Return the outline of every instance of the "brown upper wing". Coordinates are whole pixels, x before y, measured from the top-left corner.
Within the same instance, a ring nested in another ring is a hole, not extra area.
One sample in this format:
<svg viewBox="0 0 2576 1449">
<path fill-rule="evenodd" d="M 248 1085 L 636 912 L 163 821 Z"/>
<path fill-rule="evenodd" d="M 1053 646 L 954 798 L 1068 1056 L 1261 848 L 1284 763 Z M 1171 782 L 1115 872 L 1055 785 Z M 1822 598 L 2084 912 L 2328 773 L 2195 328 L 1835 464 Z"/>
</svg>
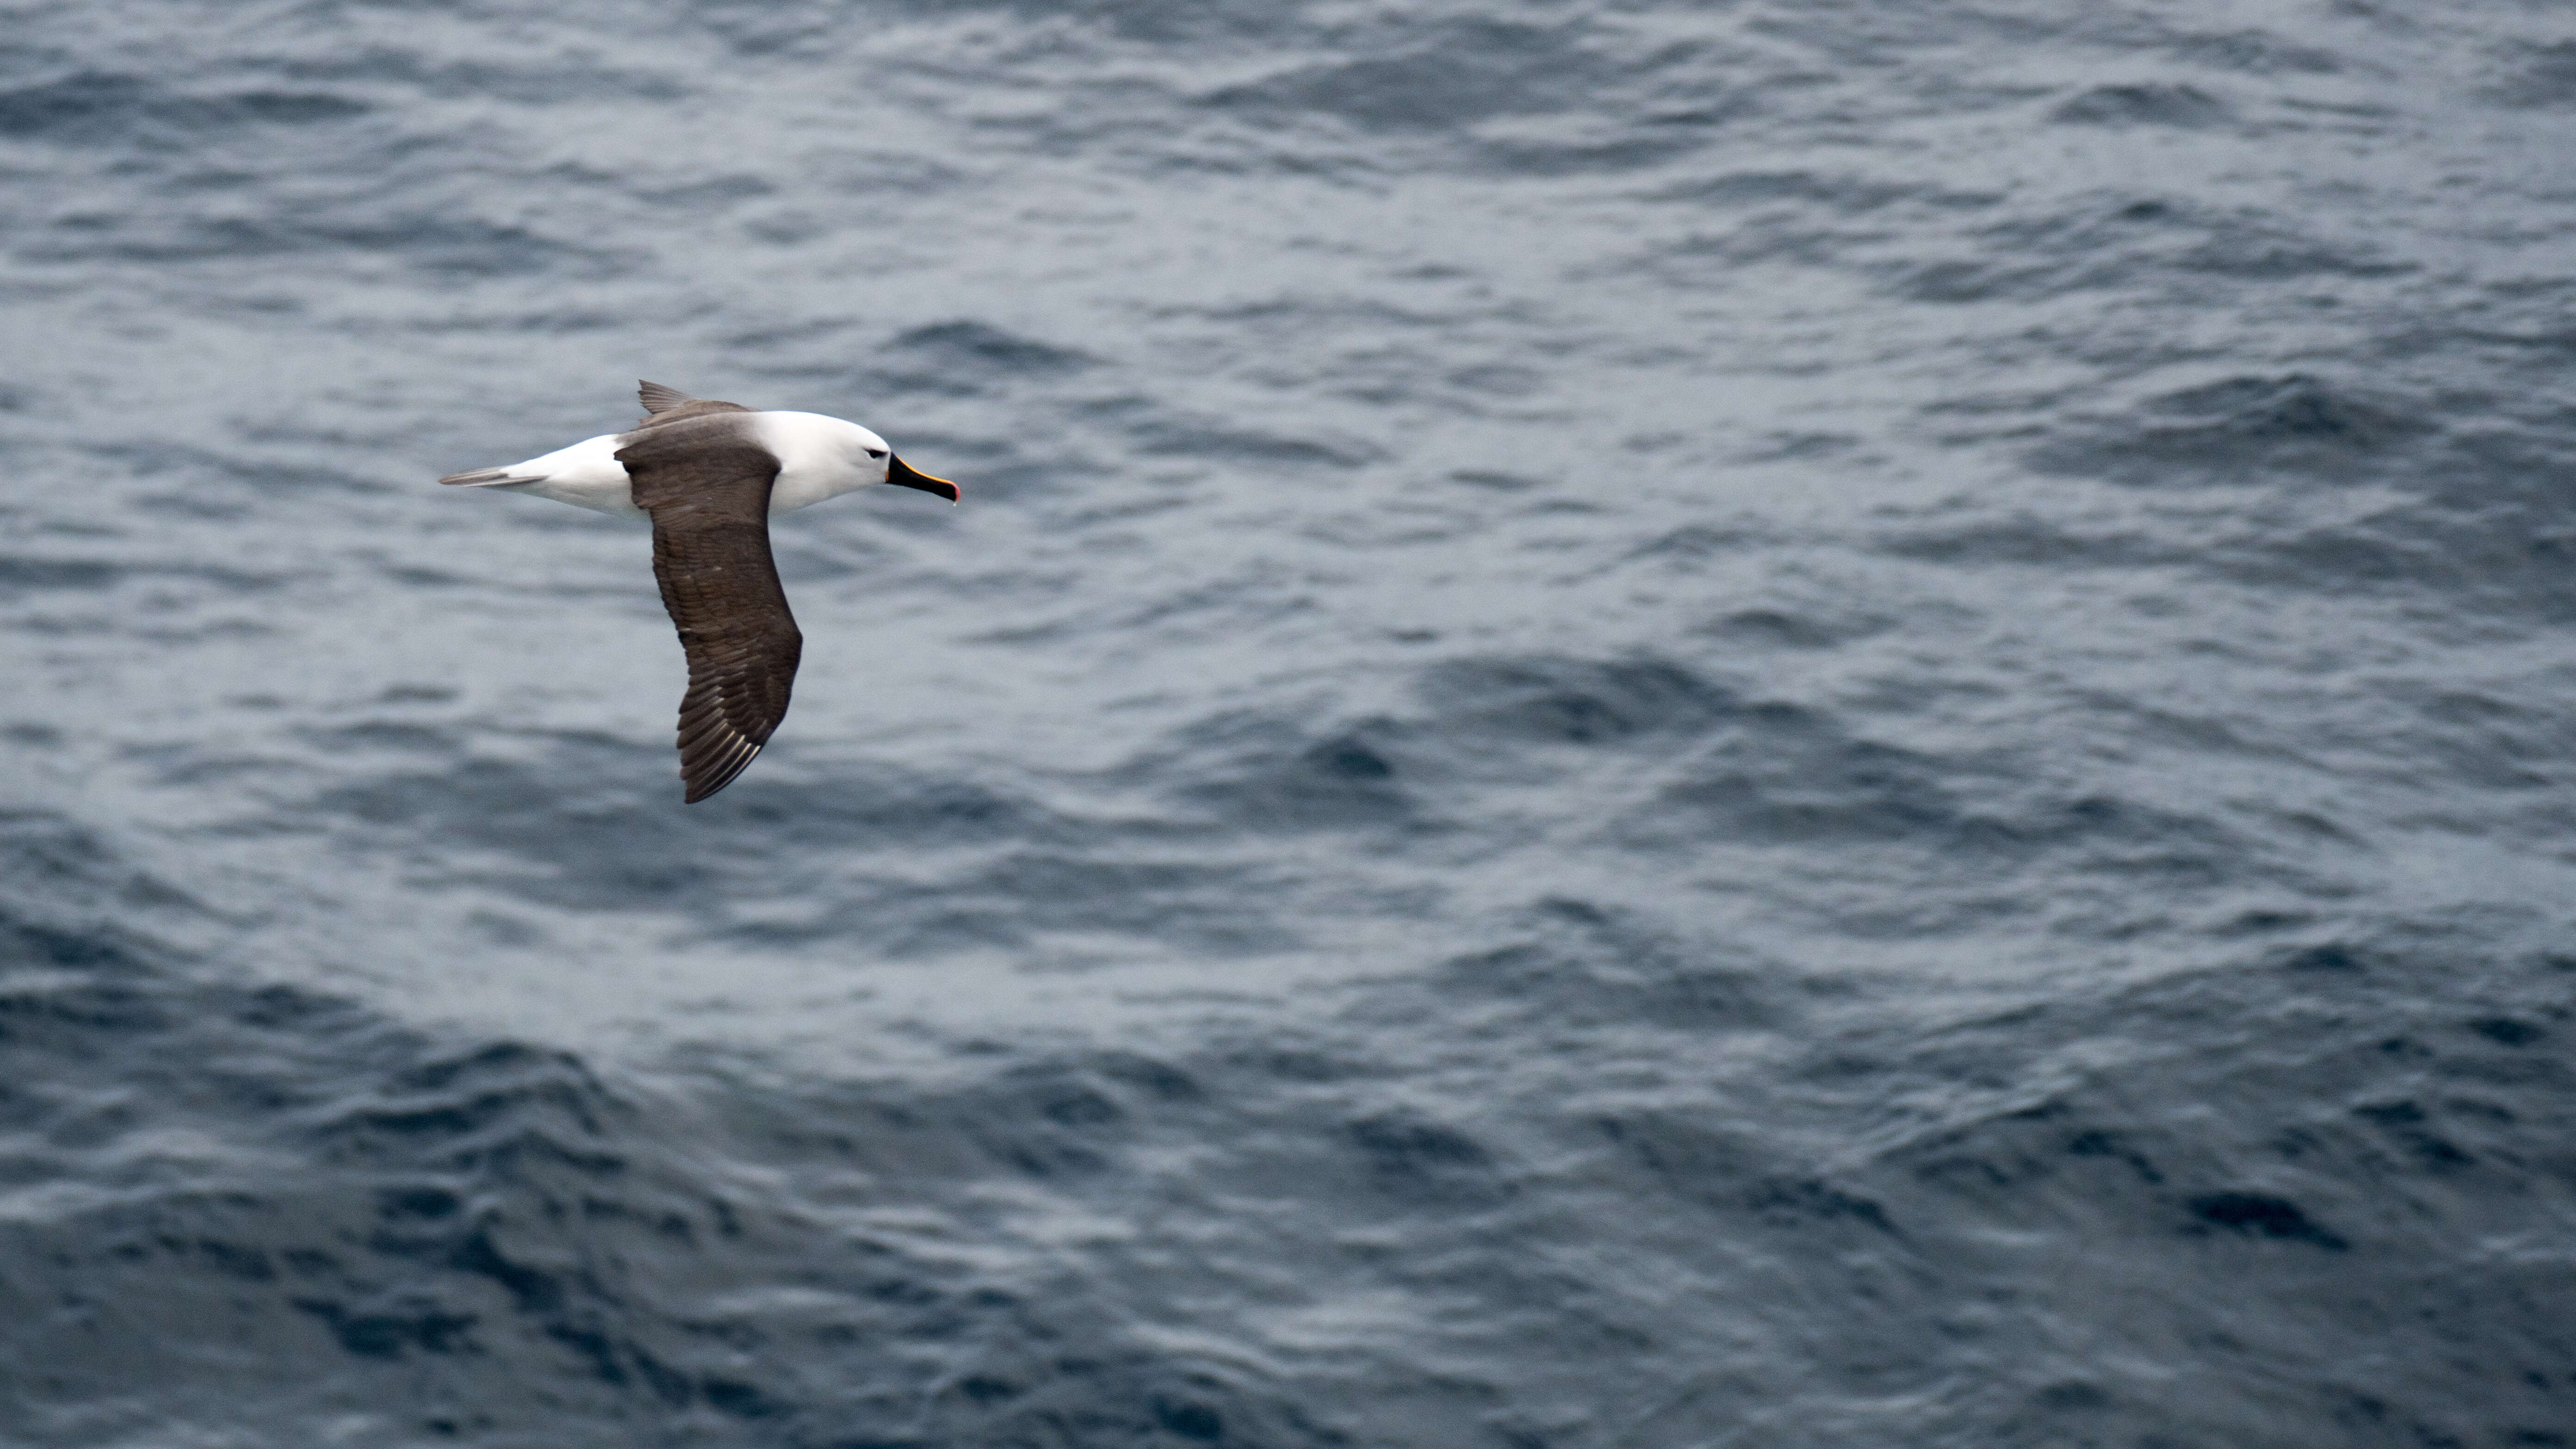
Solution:
<svg viewBox="0 0 2576 1449">
<path fill-rule="evenodd" d="M 667 411 L 628 437 L 616 456 L 629 472 L 634 501 L 653 517 L 655 575 L 687 656 L 689 676 L 677 727 L 687 802 L 696 803 L 724 788 L 755 758 L 786 712 L 802 643 L 774 566 L 766 519 L 778 461 L 742 427 L 743 409 L 697 402 L 686 417 Z"/>
</svg>

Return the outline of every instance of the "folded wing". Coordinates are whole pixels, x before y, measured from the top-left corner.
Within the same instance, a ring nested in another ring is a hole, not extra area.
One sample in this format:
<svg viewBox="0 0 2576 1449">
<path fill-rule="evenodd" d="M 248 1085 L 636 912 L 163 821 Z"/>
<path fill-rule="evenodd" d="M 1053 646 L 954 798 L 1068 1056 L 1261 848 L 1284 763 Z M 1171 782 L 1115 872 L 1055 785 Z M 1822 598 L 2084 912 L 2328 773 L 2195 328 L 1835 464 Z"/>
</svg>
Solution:
<svg viewBox="0 0 2576 1449">
<path fill-rule="evenodd" d="M 802 640 L 777 575 L 768 537 L 768 506 L 779 463 L 741 427 L 741 409 L 715 403 L 717 410 L 686 417 L 656 416 L 650 425 L 628 435 L 617 456 L 630 475 L 634 501 L 653 518 L 655 575 L 687 656 L 688 684 L 679 712 L 678 741 L 687 802 L 702 801 L 731 783 L 757 755 L 786 714 Z"/>
</svg>

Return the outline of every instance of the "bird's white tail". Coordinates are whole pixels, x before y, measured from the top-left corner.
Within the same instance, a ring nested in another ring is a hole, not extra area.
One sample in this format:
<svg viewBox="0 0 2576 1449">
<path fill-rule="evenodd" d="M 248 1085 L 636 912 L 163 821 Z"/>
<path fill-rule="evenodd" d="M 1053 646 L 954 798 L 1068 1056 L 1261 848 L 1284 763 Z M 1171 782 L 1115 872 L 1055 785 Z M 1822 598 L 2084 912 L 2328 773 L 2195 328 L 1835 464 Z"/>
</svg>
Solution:
<svg viewBox="0 0 2576 1449">
<path fill-rule="evenodd" d="M 453 486 L 484 487 L 543 482 L 548 475 L 542 474 L 514 475 L 508 467 L 467 471 L 442 477 L 438 480 L 441 484 Z"/>
</svg>

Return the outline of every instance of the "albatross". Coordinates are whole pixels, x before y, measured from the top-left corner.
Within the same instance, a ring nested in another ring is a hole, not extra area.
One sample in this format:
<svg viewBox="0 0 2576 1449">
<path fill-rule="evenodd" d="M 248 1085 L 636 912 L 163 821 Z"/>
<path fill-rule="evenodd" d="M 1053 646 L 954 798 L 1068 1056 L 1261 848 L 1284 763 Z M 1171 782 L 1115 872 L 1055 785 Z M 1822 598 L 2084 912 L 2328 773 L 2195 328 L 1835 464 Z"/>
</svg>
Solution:
<svg viewBox="0 0 2576 1449">
<path fill-rule="evenodd" d="M 698 803 L 728 786 L 758 755 L 785 715 L 803 644 L 777 574 L 768 538 L 768 518 L 870 485 L 888 483 L 959 500 L 957 484 L 913 470 L 876 433 L 843 419 L 798 411 L 756 411 L 731 402 L 701 399 L 652 382 L 641 382 L 638 393 L 647 416 L 630 431 L 598 436 L 516 464 L 447 475 L 441 484 L 526 493 L 621 517 L 651 520 L 655 574 L 687 659 L 688 683 L 679 710 L 678 741 L 686 803 Z"/>
</svg>

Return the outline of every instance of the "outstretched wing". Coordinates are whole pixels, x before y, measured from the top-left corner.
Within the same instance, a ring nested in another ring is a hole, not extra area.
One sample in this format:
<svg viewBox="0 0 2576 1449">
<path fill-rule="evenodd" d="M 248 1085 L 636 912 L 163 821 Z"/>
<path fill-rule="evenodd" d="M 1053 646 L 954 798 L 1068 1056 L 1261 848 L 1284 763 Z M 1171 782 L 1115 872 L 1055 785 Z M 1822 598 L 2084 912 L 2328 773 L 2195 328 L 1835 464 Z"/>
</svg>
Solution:
<svg viewBox="0 0 2576 1449">
<path fill-rule="evenodd" d="M 758 753 L 786 714 L 802 641 L 778 578 L 768 539 L 767 513 L 778 464 L 774 455 L 747 436 L 735 415 L 715 413 L 670 421 L 631 434 L 616 456 L 629 473 L 635 503 L 653 517 L 655 575 L 688 659 L 688 686 L 680 707 L 678 741 L 687 802 L 703 801 L 733 781 Z"/>
</svg>

